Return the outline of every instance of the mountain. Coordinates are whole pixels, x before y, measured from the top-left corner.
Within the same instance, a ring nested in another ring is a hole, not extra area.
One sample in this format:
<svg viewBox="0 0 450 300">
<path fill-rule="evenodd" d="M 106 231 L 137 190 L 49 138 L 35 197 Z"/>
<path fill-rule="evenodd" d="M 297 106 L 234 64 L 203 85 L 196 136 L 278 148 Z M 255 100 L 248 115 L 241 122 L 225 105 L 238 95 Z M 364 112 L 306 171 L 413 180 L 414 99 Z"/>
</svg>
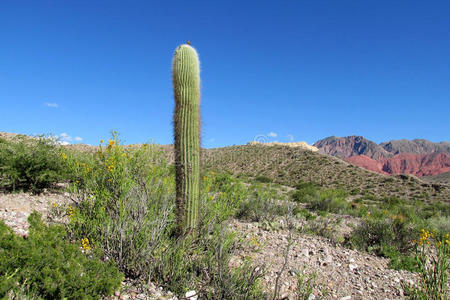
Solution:
<svg viewBox="0 0 450 300">
<path fill-rule="evenodd" d="M 450 170 L 450 143 L 446 142 L 434 143 L 423 139 L 407 140 L 394 140 L 377 144 L 360 136 L 337 137 L 333 136 L 317 141 L 314 145 L 323 153 L 341 158 L 351 163 L 381 174 L 400 174 L 404 173 L 419 176 L 426 176 L 435 175 L 446 172 Z"/>
<path fill-rule="evenodd" d="M 355 156 L 351 156 L 343 159 L 346 161 L 350 163 L 361 167 L 365 169 L 386 175 L 390 175 L 391 174 L 383 170 L 385 165 L 381 162 L 371 158 L 365 155 L 357 155 Z"/>
<path fill-rule="evenodd" d="M 389 159 L 383 164 L 383 171 L 392 174 L 399 174 L 403 173 L 412 174 L 418 176 L 426 176 L 435 175 L 446 172 L 450 171 L 450 155 L 446 153 L 417 154 L 406 153 L 400 153 Z"/>
<path fill-rule="evenodd" d="M 423 139 L 417 139 L 411 140 L 404 139 L 400 140 L 392 140 L 388 142 L 384 142 L 379 145 L 389 152 L 394 154 L 405 153 L 423 154 L 436 153 L 440 152 L 450 154 L 450 142 L 444 142 L 436 143 Z"/>
<path fill-rule="evenodd" d="M 450 155 L 443 153 L 420 154 L 400 153 L 388 159 L 384 159 L 376 160 L 364 155 L 351 156 L 344 159 L 346 161 L 353 164 L 378 173 L 386 175 L 401 174 L 411 174 L 419 177 L 424 176 L 430 176 L 439 174 L 450 171 Z"/>
<path fill-rule="evenodd" d="M 360 155 L 364 155 L 371 158 L 377 160 L 383 157 L 390 157 L 394 155 L 387 151 L 382 147 L 374 142 L 368 140 L 361 136 L 356 136 L 340 137 L 332 136 L 324 139 L 320 140 L 313 144 L 313 146 L 318 148 L 320 152 L 333 156 L 336 156 L 342 159 L 353 156 Z"/>
</svg>

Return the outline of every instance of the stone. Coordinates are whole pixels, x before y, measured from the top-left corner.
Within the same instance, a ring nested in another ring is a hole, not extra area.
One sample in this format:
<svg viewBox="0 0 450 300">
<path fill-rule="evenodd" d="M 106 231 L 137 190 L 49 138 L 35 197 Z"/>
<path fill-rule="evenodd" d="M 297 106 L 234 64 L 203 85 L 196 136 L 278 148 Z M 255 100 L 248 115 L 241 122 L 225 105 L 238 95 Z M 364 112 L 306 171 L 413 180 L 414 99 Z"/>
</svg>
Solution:
<svg viewBox="0 0 450 300">
<path fill-rule="evenodd" d="M 187 299 L 194 300 L 198 300 L 198 296 L 196 291 L 195 290 L 191 290 L 191 291 L 186 292 L 185 296 Z"/>
</svg>

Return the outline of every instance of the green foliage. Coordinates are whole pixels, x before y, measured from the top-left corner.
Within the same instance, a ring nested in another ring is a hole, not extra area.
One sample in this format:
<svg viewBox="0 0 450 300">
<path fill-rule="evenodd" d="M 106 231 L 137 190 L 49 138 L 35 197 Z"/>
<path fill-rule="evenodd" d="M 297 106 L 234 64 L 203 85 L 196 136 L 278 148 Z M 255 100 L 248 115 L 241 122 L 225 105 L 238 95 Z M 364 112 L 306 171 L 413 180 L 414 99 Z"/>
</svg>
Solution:
<svg viewBox="0 0 450 300">
<path fill-rule="evenodd" d="M 314 183 L 304 182 L 300 182 L 296 187 L 296 191 L 292 196 L 292 200 L 298 202 L 305 202 L 308 196 L 310 197 L 315 195 L 320 189 L 318 185 Z"/>
<path fill-rule="evenodd" d="M 417 269 L 409 256 L 413 247 L 411 241 L 418 237 L 418 232 L 413 223 L 403 215 L 397 215 L 391 217 L 377 218 L 369 217 L 363 218 L 362 223 L 356 227 L 350 239 L 351 245 L 359 249 L 364 250 L 379 255 L 391 258 L 391 267 L 406 269 L 413 271 Z"/>
<path fill-rule="evenodd" d="M 317 273 L 310 274 L 310 275 L 302 273 L 298 273 L 296 274 L 297 280 L 297 295 L 296 299 L 299 300 L 307 300 L 311 299 L 311 295 L 313 295 L 313 290 L 321 287 L 319 285 L 317 282 Z M 322 295 L 325 296 L 329 293 L 325 290 L 325 291 L 321 292 Z M 322 299 L 325 297 L 321 297 L 317 299 Z M 316 300 L 316 297 L 312 298 Z"/>
<path fill-rule="evenodd" d="M 410 299 L 425 300 L 429 299 L 434 300 L 448 299 L 450 295 L 448 288 L 448 273 L 450 265 L 450 234 L 448 233 L 442 236 L 437 236 L 432 232 L 422 229 L 419 240 L 415 241 L 416 249 L 416 253 L 415 257 L 418 267 L 418 271 L 420 278 L 418 285 L 414 286 L 405 285 L 404 287 L 406 292 Z"/>
<path fill-rule="evenodd" d="M 177 293 L 185 292 L 188 287 L 195 287 L 201 299 L 261 299 L 262 291 L 259 285 L 260 278 L 264 275 L 263 268 L 253 267 L 249 261 L 234 270 L 229 269 L 229 262 L 236 243 L 234 235 L 227 231 L 224 224 L 215 224 L 212 229 L 207 226 L 200 227 L 201 237 L 187 237 L 182 240 L 173 240 L 165 247 L 163 252 L 155 262 L 155 274 L 160 284 L 167 286 Z"/>
<path fill-rule="evenodd" d="M 46 188 L 52 187 L 55 183 L 63 181 L 67 178 L 67 173 L 64 167 L 62 156 L 63 152 L 52 139 L 41 137 L 33 139 L 19 136 L 11 140 L 0 139 L 0 189 L 7 191 L 15 191 L 20 190 L 31 191 L 34 193 L 40 193 Z"/>
<path fill-rule="evenodd" d="M 255 176 L 255 181 L 257 181 L 263 183 L 271 183 L 273 180 L 270 178 L 263 176 L 257 176 L 256 178 Z"/>
<path fill-rule="evenodd" d="M 125 151 L 119 144 L 118 138 L 115 134 L 105 147 L 101 146 L 98 152 L 93 154 L 90 159 L 86 159 L 80 163 L 76 157 L 68 157 L 67 162 L 69 167 L 78 179 L 72 183 L 71 188 L 77 200 L 77 205 L 67 208 L 66 213 L 69 217 L 70 223 L 68 228 L 73 237 L 77 239 L 86 237 L 101 248 L 105 256 L 114 259 L 118 267 L 127 277 L 136 278 L 146 275 L 152 260 L 153 252 L 173 229 L 174 181 L 169 169 L 160 152 L 156 151 L 152 145 L 145 145 L 139 149 Z"/>
<path fill-rule="evenodd" d="M 200 180 L 200 82 L 200 73 L 198 56 L 196 50 L 189 45 L 185 44 L 178 47 L 175 52 L 172 65 L 172 75 L 175 100 L 174 125 L 174 135 L 175 141 L 174 145 L 175 155 L 176 191 L 177 220 L 179 233 L 195 230 L 198 225 L 200 208 L 199 203 L 201 181 Z"/>
<path fill-rule="evenodd" d="M 353 195 L 359 195 L 361 192 L 359 188 L 355 188 L 351 190 L 350 194 Z"/>
<path fill-rule="evenodd" d="M 318 217 L 317 216 L 313 214 L 309 211 L 306 209 L 302 208 L 298 206 L 294 209 L 293 214 L 298 217 L 302 217 L 306 219 L 307 221 L 314 220 Z"/>
<path fill-rule="evenodd" d="M 258 185 L 248 187 L 250 194 L 240 202 L 236 213 L 236 217 L 242 219 L 254 222 L 264 222 L 271 227 L 276 216 L 286 215 L 289 209 L 287 202 L 280 202 L 277 198 L 276 192 Z"/>
<path fill-rule="evenodd" d="M 76 196 L 77 204 L 66 209 L 54 208 L 55 212 L 67 214 L 70 220 L 69 231 L 74 238 L 88 237 L 96 248 L 100 248 L 105 256 L 115 261 L 118 267 L 128 277 L 144 280 L 152 280 L 178 294 L 183 294 L 188 289 L 195 289 L 202 296 L 213 298 L 217 295 L 232 299 L 251 298 L 261 292 L 258 283 L 261 276 L 249 263 L 239 268 L 230 270 L 228 266 L 230 258 L 235 246 L 234 236 L 226 230 L 226 220 L 235 214 L 248 192 L 243 184 L 230 176 L 225 174 L 217 175 L 211 172 L 203 177 L 202 184 L 200 219 L 197 235 L 178 236 L 175 203 L 175 178 L 172 170 L 154 146 L 148 145 L 135 149 L 124 149 L 115 137 L 90 158 L 81 163 L 70 157 L 66 160 L 78 179 L 71 186 Z"/>
<path fill-rule="evenodd" d="M 304 200 L 307 204 L 307 208 L 312 210 L 316 210 L 324 212 L 341 213 L 348 209 L 350 205 L 346 200 L 347 194 L 342 190 L 335 190 L 327 189 L 329 190 L 317 191 L 312 195 L 307 195 Z"/>
<path fill-rule="evenodd" d="M 120 286 L 123 277 L 112 263 L 104 263 L 97 259 L 95 253 L 90 251 L 88 257 L 80 251 L 81 242 L 71 243 L 66 239 L 67 233 L 63 227 L 55 225 L 48 227 L 43 223 L 39 214 L 34 211 L 28 219 L 30 225 L 28 238 L 24 239 L 17 236 L 2 222 L 0 222 L 0 297 L 6 297 L 10 295 L 21 295 L 20 298 L 28 297 L 33 298 L 41 297 L 47 299 L 100 299 L 100 295 L 109 295 Z M 85 248 L 88 248 L 85 240 Z"/>
</svg>

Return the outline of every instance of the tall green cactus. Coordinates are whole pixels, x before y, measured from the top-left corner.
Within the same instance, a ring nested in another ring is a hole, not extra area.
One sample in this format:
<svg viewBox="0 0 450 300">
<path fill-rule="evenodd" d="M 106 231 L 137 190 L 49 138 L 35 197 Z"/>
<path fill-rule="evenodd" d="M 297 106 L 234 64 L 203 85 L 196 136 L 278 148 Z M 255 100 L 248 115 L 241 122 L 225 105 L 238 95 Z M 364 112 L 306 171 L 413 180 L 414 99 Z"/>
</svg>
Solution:
<svg viewBox="0 0 450 300">
<path fill-rule="evenodd" d="M 200 74 L 198 56 L 195 49 L 188 44 L 178 46 L 173 57 L 172 68 L 172 76 L 175 101 L 174 123 L 175 157 L 176 195 L 177 217 L 178 227 L 180 233 L 186 233 L 191 232 L 196 229 L 199 220 L 200 184 Z"/>
</svg>

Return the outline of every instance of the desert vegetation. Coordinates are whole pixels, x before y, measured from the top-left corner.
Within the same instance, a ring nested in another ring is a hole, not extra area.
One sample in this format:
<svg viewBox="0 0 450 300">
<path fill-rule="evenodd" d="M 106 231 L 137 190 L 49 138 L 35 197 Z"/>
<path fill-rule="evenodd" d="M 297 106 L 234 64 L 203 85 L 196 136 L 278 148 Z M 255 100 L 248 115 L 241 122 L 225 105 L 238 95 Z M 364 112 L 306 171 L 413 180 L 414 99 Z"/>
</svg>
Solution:
<svg viewBox="0 0 450 300">
<path fill-rule="evenodd" d="M 390 258 L 392 268 L 409 270 L 422 275 L 420 285 L 408 287 L 410 298 L 422 299 L 430 288 L 438 297 L 447 294 L 450 222 L 448 202 L 414 200 L 395 197 L 382 197 L 356 190 L 339 189 L 299 180 L 297 185 L 293 188 L 270 182 L 275 178 L 253 176 L 237 178 L 226 172 L 203 170 L 201 175 L 199 228 L 197 235 L 182 239 L 177 234 L 175 169 L 166 159 L 166 153 L 155 145 L 147 144 L 133 148 L 121 146 L 115 133 L 109 140 L 101 143 L 95 152 L 79 152 L 38 140 L 36 144 L 24 143 L 16 151 L 35 151 L 36 155 L 28 163 L 33 164 L 34 160 L 53 159 L 59 171 L 42 186 L 36 186 L 37 179 L 22 181 L 21 189 L 38 193 L 46 189 L 64 189 L 72 195 L 73 202 L 66 205 L 53 205 L 46 226 L 36 214 L 30 217 L 30 233 L 27 239 L 19 238 L 2 224 L 0 260 L 2 296 L 20 295 L 32 298 L 53 295 L 75 299 L 82 293 L 96 297 L 110 294 L 119 287 L 120 280 L 124 277 L 139 281 L 149 279 L 179 295 L 194 289 L 200 298 L 233 299 L 259 299 L 273 296 L 265 293 L 261 283 L 265 268 L 248 260 L 236 268 L 229 267 L 231 255 L 243 243 L 252 243 L 251 239 L 241 239 L 227 226 L 232 219 L 258 223 L 268 231 L 279 231 L 279 220 L 290 214 L 300 226 L 292 226 L 291 231 L 326 237 L 333 243 Z M 57 274 L 45 271 L 45 265 L 54 265 L 66 261 L 69 257 L 74 260 L 73 264 L 82 265 L 84 269 L 62 266 Z M 350 232 L 341 233 L 341 216 L 353 216 L 357 221 Z M 78 271 L 87 274 L 86 285 L 70 286 L 71 279 Z M 17 165 L 11 160 L 2 160 L 2 168 L 9 172 L 15 168 L 28 168 L 25 164 Z M 2 175 L 3 192 L 13 192 L 9 177 Z M 19 142 L 2 140 L 3 151 L 8 151 Z M 303 285 L 312 284 L 312 278 L 298 278 Z M 299 285 L 298 295 L 302 294 L 307 287 Z M 62 182 L 69 183 L 66 188 L 56 186 Z M 39 268 L 43 273 L 32 272 L 32 268 Z M 101 271 L 105 278 L 93 274 Z M 16 174 L 27 174 L 17 169 Z M 33 175 L 42 178 L 39 171 Z M 52 253 L 58 248 L 58 255 Z"/>
</svg>

